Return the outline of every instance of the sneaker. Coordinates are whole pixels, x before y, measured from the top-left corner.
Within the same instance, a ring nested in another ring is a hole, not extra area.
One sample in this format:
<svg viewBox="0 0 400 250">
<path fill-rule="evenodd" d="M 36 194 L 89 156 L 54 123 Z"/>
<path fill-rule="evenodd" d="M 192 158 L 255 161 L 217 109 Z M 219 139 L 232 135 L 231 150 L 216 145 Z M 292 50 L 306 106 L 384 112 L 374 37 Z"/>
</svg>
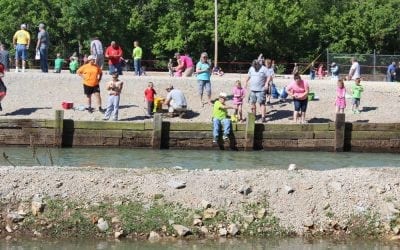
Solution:
<svg viewBox="0 0 400 250">
<path fill-rule="evenodd" d="M 110 120 L 108 119 L 110 118 L 105 117 L 101 120 L 106 121 Z"/>
<path fill-rule="evenodd" d="M 357 113 L 355 114 L 359 114 L 362 113 L 358 110 L 354 111 Z"/>
<path fill-rule="evenodd" d="M 217 139 L 215 138 L 214 137 L 212 142 L 214 143 L 217 143 Z"/>
<path fill-rule="evenodd" d="M 230 138 L 226 135 L 224 135 L 223 138 L 223 140 L 228 140 Z"/>
<path fill-rule="evenodd" d="M 89 107 L 85 108 L 85 111 L 86 109 L 89 113 L 93 113 L 93 108 Z"/>
<path fill-rule="evenodd" d="M 21 72 L 25 73 L 23 72 L 25 72 L 25 67 L 24 69 L 23 67 Z"/>
<path fill-rule="evenodd" d="M 15 70 L 15 71 L 17 74 L 19 70 L 18 69 L 17 67 Z"/>
<path fill-rule="evenodd" d="M 98 111 L 101 113 L 105 113 L 106 110 L 101 108 L 100 106 L 98 109 Z"/>
<path fill-rule="evenodd" d="M 267 121 L 267 120 L 264 116 L 261 120 L 262 123 L 266 123 Z"/>
</svg>

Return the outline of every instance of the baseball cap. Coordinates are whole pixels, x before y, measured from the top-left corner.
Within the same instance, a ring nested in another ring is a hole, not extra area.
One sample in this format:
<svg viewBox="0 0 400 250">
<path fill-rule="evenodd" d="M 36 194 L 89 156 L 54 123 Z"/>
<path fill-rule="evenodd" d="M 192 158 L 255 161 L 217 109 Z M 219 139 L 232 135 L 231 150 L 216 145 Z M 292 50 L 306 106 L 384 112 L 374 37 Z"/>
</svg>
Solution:
<svg viewBox="0 0 400 250">
<path fill-rule="evenodd" d="M 97 58 L 93 55 L 89 55 L 88 57 L 88 61 L 93 60 L 94 60 Z"/>
<path fill-rule="evenodd" d="M 21 29 L 26 29 L 26 24 L 21 24 Z"/>
<path fill-rule="evenodd" d="M 171 84 L 169 84 L 166 89 L 168 91 L 173 89 L 173 85 Z"/>
<path fill-rule="evenodd" d="M 219 97 L 226 99 L 227 97 L 227 93 L 223 92 L 220 92 L 219 95 Z"/>
</svg>

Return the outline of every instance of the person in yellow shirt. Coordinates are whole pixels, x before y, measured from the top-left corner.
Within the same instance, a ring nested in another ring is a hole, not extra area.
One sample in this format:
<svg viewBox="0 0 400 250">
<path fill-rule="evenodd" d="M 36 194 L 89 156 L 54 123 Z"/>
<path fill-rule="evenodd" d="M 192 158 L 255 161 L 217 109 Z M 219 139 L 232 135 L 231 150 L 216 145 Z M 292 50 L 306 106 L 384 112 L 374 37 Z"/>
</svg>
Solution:
<svg viewBox="0 0 400 250">
<path fill-rule="evenodd" d="M 142 73 L 141 65 L 142 53 L 142 49 L 139 45 L 139 43 L 138 41 L 134 41 L 134 46 L 133 53 L 132 53 L 134 61 L 134 65 L 135 75 L 140 76 Z"/>
<path fill-rule="evenodd" d="M 91 98 L 94 94 L 98 106 L 98 110 L 102 113 L 106 112 L 101 107 L 101 100 L 99 83 L 100 83 L 102 76 L 102 70 L 96 64 L 96 58 L 91 54 L 88 58 L 88 62 L 80 67 L 77 71 L 78 75 L 83 78 L 84 93 L 86 97 L 86 109 L 90 114 L 95 110 L 91 106 Z"/>
<path fill-rule="evenodd" d="M 29 32 L 26 31 L 27 27 L 26 24 L 21 24 L 21 29 L 16 32 L 13 37 L 13 43 L 14 47 L 16 50 L 15 59 L 15 63 L 16 67 L 15 72 L 19 71 L 18 65 L 19 61 L 20 58 L 22 61 L 22 72 L 26 71 L 25 70 L 27 55 L 30 43 L 30 36 Z"/>
</svg>

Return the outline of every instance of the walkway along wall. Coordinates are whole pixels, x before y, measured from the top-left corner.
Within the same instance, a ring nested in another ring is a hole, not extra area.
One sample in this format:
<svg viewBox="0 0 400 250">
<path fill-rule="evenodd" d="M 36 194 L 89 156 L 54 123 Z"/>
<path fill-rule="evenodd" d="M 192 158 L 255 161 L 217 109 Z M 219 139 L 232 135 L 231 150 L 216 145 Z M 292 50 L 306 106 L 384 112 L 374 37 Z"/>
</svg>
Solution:
<svg viewBox="0 0 400 250">
<path fill-rule="evenodd" d="M 229 140 L 225 141 L 220 140 L 217 144 L 212 144 L 212 123 L 188 123 L 164 121 L 159 113 L 152 121 L 131 122 L 78 121 L 63 119 L 63 110 L 56 110 L 55 115 L 55 120 L 0 119 L 0 145 L 9 146 L 15 145 L 30 146 L 73 147 L 113 147 L 167 149 L 200 149 L 243 150 L 279 150 L 336 151 L 379 152 L 400 152 L 400 123 L 381 124 L 377 123 L 345 123 L 345 114 L 338 114 L 335 122 L 325 123 L 299 124 L 265 124 L 255 123 L 255 116 L 250 113 L 246 124 L 233 124 Z"/>
</svg>

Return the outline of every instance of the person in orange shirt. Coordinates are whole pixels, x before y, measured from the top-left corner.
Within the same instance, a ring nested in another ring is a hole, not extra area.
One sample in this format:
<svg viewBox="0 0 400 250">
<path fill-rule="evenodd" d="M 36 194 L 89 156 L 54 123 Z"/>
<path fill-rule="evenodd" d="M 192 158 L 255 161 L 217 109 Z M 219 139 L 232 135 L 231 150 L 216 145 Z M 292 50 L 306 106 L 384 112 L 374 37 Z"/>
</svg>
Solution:
<svg viewBox="0 0 400 250">
<path fill-rule="evenodd" d="M 95 110 L 91 106 L 91 99 L 92 95 L 94 95 L 98 105 L 98 110 L 102 113 L 106 112 L 101 107 L 101 100 L 99 83 L 102 77 L 102 71 L 96 64 L 96 58 L 91 54 L 88 58 L 88 63 L 83 65 L 77 70 L 77 74 L 83 78 L 84 93 L 86 97 L 86 109 L 91 113 Z"/>
</svg>

